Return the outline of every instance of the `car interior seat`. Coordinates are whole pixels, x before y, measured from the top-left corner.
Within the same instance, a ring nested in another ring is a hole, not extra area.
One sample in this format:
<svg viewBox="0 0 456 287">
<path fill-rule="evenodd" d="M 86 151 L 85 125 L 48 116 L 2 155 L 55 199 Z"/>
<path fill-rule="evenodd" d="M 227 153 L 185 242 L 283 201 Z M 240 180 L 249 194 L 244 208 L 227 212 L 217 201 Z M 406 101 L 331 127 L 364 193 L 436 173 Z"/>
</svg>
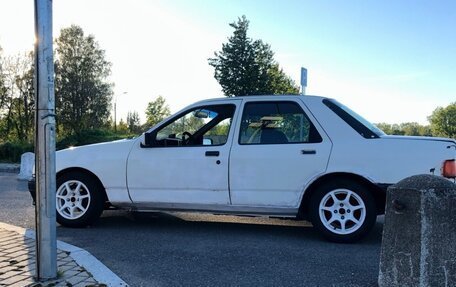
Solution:
<svg viewBox="0 0 456 287">
<path fill-rule="evenodd" d="M 281 131 L 275 128 L 267 128 L 262 130 L 261 134 L 260 143 L 265 144 L 281 144 L 288 143 L 288 140 L 285 134 Z"/>
</svg>

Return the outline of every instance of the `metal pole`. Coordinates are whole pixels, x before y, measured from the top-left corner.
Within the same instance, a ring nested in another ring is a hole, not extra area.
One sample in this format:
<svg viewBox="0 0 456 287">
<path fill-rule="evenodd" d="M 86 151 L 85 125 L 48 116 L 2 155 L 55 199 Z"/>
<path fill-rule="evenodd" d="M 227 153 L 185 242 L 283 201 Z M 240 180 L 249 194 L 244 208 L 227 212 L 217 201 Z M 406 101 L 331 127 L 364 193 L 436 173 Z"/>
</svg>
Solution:
<svg viewBox="0 0 456 287">
<path fill-rule="evenodd" d="M 55 114 L 54 81 L 53 46 L 52 27 L 52 0 L 35 0 L 35 35 L 36 39 L 35 48 L 35 94 L 36 98 L 35 127 L 35 149 L 36 185 L 37 195 L 36 208 L 36 269 L 36 276 L 38 280 L 45 280 L 57 277 L 56 232 L 56 201 L 55 197 L 56 187 L 55 154 Z"/>
</svg>

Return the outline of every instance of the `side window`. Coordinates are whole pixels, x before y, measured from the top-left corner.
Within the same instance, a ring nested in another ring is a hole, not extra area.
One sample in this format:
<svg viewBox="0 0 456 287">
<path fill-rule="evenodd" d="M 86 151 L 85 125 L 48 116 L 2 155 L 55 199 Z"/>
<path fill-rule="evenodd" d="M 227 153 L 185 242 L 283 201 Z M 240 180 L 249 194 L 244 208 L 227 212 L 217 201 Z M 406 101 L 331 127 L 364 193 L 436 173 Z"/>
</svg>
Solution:
<svg viewBox="0 0 456 287">
<path fill-rule="evenodd" d="M 211 113 L 210 110 L 205 109 L 201 108 L 201 109 L 192 110 L 177 119 L 158 131 L 157 135 L 156 140 L 162 140 L 168 138 L 177 138 L 182 139 L 186 133 L 190 133 L 192 135 L 203 126 L 209 122 L 218 115 L 215 112 Z"/>
<path fill-rule="evenodd" d="M 204 134 L 203 143 L 203 145 L 221 145 L 226 143 L 228 136 L 232 120 L 232 117 L 223 120 L 209 130 Z"/>
<path fill-rule="evenodd" d="M 228 136 L 232 119 L 235 109 L 235 105 L 229 104 L 221 105 L 204 106 L 192 109 L 184 113 L 173 119 L 158 130 L 154 139 L 154 146 L 165 147 L 170 146 L 192 146 L 215 145 L 222 145 L 226 143 Z"/>
<path fill-rule="evenodd" d="M 244 107 L 241 123 L 239 142 L 241 144 L 275 144 L 298 143 L 317 143 L 323 140 L 300 106 L 294 102 L 257 102 L 247 103 Z"/>
</svg>

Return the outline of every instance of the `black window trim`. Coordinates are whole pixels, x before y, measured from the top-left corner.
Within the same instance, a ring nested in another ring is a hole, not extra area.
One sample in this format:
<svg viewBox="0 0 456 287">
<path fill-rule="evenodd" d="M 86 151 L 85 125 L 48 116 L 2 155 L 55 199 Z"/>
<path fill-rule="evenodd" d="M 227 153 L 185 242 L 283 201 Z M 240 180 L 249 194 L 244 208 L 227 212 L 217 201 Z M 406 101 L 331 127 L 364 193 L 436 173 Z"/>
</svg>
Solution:
<svg viewBox="0 0 456 287">
<path fill-rule="evenodd" d="M 363 137 L 367 139 L 373 139 L 381 137 L 375 133 L 351 115 L 344 110 L 330 99 L 324 99 L 323 102 L 326 106 L 338 116 L 359 134 Z"/>
</svg>

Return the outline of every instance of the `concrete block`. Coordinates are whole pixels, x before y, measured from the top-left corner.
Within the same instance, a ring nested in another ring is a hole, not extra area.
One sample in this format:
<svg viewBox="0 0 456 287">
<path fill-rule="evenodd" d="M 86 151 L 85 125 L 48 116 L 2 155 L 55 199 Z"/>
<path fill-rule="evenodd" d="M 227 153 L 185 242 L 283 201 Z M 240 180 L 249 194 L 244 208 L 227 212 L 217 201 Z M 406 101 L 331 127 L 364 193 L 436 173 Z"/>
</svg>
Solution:
<svg viewBox="0 0 456 287">
<path fill-rule="evenodd" d="M 18 175 L 18 179 L 23 180 L 30 180 L 32 177 L 33 172 L 33 168 L 35 161 L 35 154 L 31 152 L 27 152 L 23 154 L 22 154 L 21 158 L 20 171 Z"/>
<path fill-rule="evenodd" d="M 388 189 L 381 252 L 380 270 L 378 281 L 380 287 L 401 286 L 456 286 L 456 184 L 441 177 L 430 175 L 419 175 L 406 178 Z"/>
</svg>

